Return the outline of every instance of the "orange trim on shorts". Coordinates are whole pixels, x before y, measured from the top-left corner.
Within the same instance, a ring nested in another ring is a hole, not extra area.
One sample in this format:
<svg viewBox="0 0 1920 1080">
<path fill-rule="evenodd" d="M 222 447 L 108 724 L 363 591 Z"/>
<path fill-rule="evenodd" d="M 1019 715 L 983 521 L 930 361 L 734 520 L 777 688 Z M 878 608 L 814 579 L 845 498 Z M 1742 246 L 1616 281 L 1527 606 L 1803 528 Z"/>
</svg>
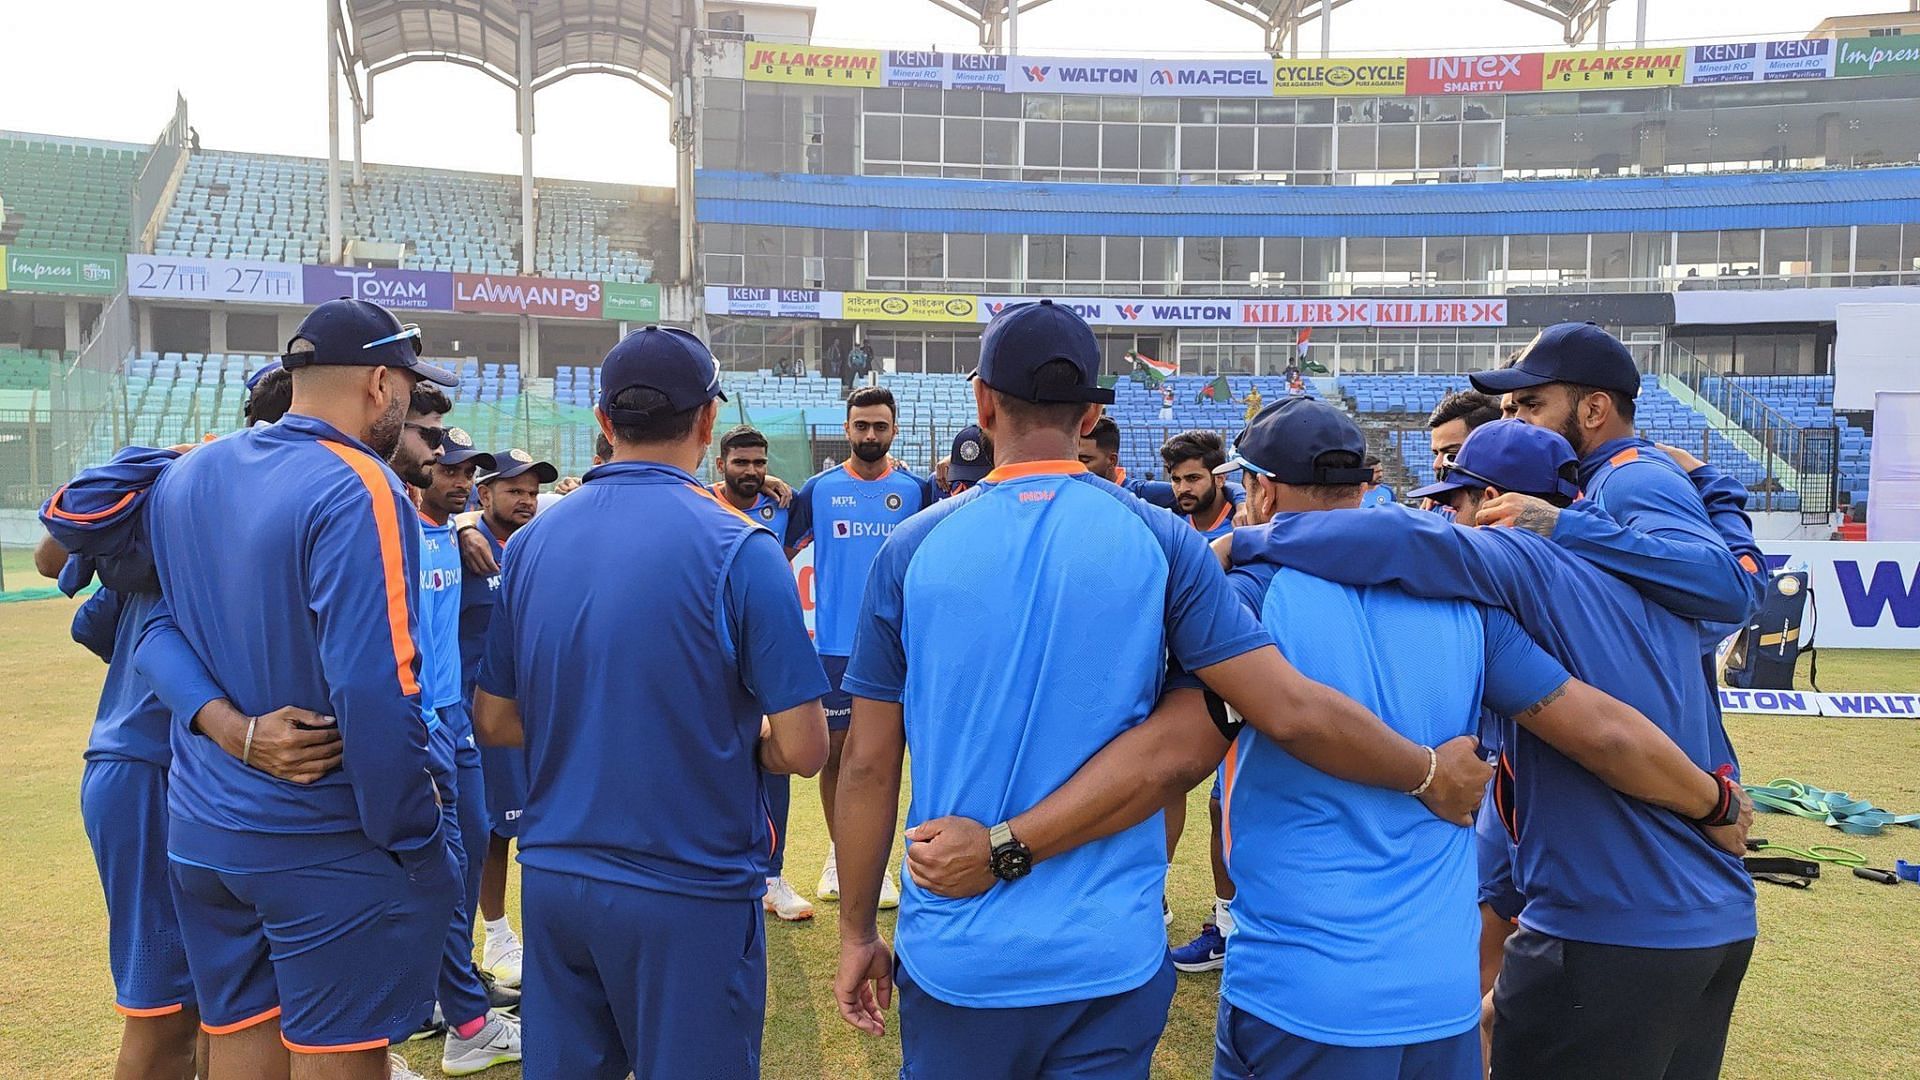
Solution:
<svg viewBox="0 0 1920 1080">
<path fill-rule="evenodd" d="M 383 1049 L 391 1045 L 391 1040 L 382 1038 L 347 1044 L 324 1046 L 311 1046 L 294 1043 L 282 1034 L 281 1040 L 286 1048 L 296 1053 L 307 1054 L 324 1054 L 347 1053 Z"/>
<path fill-rule="evenodd" d="M 143 1018 L 170 1015 L 182 1012 L 185 1006 L 181 1003 L 153 1008 L 131 1008 L 115 1002 L 113 1008 L 122 1015 L 131 1018 Z"/>
<path fill-rule="evenodd" d="M 279 1017 L 282 1011 L 281 1006 L 275 1006 L 267 1011 L 231 1024 L 217 1025 L 201 1024 L 201 1029 L 210 1035 L 217 1036 L 231 1034 Z"/>
<path fill-rule="evenodd" d="M 50 515 L 63 520 L 79 523 L 91 523 L 107 518 L 121 511 L 135 499 L 140 492 L 130 490 L 111 506 L 103 510 L 93 512 L 81 513 L 70 512 L 60 507 L 60 500 L 69 485 L 62 485 L 49 500 L 48 511 Z"/>
<path fill-rule="evenodd" d="M 1222 768 L 1221 821 L 1222 856 L 1223 860 L 1230 856 L 1232 844 L 1229 807 L 1232 789 L 1235 781 L 1239 741 L 1236 737 L 1227 749 Z"/>
<path fill-rule="evenodd" d="M 354 472 L 369 493 L 385 582 L 388 628 L 402 695 L 420 694 L 420 687 L 413 668 L 417 653 L 409 626 L 408 602 L 410 591 L 400 539 L 397 513 L 383 469 L 371 456 L 335 442 L 321 440 L 320 444 L 335 454 Z"/>
</svg>

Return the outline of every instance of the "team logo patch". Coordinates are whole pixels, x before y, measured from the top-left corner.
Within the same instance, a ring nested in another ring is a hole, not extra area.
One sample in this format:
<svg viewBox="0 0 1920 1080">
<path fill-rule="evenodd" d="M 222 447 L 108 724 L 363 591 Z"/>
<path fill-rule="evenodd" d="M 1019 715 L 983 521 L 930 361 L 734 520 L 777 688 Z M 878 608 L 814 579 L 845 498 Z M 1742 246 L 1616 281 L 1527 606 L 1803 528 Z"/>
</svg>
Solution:
<svg viewBox="0 0 1920 1080">
<path fill-rule="evenodd" d="M 473 443 L 471 436 L 459 427 L 445 428 L 444 438 L 446 442 L 465 448 L 471 447 Z"/>
<path fill-rule="evenodd" d="M 524 464 L 531 463 L 532 459 L 529 453 L 523 449 L 515 448 L 508 451 L 507 456 L 509 459 L 517 463 Z"/>
<path fill-rule="evenodd" d="M 775 515 L 775 507 L 771 505 L 762 507 L 759 511 L 759 515 L 766 521 L 771 521 Z"/>
<path fill-rule="evenodd" d="M 979 443 L 973 440 L 967 440 L 959 446 L 959 455 L 964 462 L 974 462 L 979 458 L 981 451 Z"/>
<path fill-rule="evenodd" d="M 896 493 L 889 493 L 885 499 L 885 504 L 888 510 L 895 511 L 899 510 L 903 506 L 903 501 L 900 495 Z"/>
</svg>

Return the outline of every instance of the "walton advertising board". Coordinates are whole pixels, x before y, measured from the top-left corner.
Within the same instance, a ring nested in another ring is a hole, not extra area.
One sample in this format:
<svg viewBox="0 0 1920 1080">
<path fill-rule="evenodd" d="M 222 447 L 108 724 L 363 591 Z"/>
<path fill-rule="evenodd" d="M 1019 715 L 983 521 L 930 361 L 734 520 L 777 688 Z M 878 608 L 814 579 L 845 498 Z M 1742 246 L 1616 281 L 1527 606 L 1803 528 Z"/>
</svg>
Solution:
<svg viewBox="0 0 1920 1080">
<path fill-rule="evenodd" d="M 1809 568 L 1813 611 L 1809 620 L 1811 637 L 1803 630 L 1803 641 L 1820 647 L 1890 649 L 1920 649 L 1920 542 L 1768 542 L 1764 544 L 1770 567 L 1803 560 Z"/>
<path fill-rule="evenodd" d="M 302 268 L 299 264 L 136 254 L 126 256 L 128 296 L 141 299 L 177 299 L 282 304 L 301 304 L 306 302 Z"/>
</svg>

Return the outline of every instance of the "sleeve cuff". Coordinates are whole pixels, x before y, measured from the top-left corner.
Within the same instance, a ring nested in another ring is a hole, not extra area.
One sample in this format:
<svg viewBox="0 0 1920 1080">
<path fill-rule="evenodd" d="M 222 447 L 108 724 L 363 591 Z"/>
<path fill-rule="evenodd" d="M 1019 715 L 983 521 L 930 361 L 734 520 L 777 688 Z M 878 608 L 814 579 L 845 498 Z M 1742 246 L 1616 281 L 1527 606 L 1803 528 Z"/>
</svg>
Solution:
<svg viewBox="0 0 1920 1080">
<path fill-rule="evenodd" d="M 762 699 L 759 703 L 763 713 L 769 715 L 780 713 L 812 701 L 822 699 L 831 689 L 823 675 L 818 681 L 816 686 L 804 689 L 800 692 L 789 694 L 781 698 Z"/>
<path fill-rule="evenodd" d="M 1182 667 L 1189 672 L 1196 672 L 1200 669 L 1220 663 L 1274 644 L 1270 636 L 1263 632 L 1248 632 L 1240 637 L 1223 642 L 1210 644 L 1204 651 L 1194 654 L 1176 656 Z"/>
<path fill-rule="evenodd" d="M 848 674 L 842 678 L 841 690 L 848 695 L 897 704 L 903 703 L 903 688 L 883 686 Z"/>
</svg>

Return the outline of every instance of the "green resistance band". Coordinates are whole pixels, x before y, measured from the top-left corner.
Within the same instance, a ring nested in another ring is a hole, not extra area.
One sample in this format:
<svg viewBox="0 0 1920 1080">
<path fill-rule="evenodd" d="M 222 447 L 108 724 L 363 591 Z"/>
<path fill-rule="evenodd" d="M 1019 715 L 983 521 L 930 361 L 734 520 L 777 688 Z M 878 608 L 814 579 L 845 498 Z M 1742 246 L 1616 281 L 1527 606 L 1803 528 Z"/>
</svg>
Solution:
<svg viewBox="0 0 1920 1080">
<path fill-rule="evenodd" d="M 1900 815 L 1877 808 L 1867 801 L 1856 799 L 1844 792 L 1827 791 L 1789 778 L 1782 778 L 1765 785 L 1744 785 L 1758 810 L 1787 814 L 1813 820 L 1824 820 L 1826 824 L 1850 835 L 1875 836 L 1891 826 L 1920 827 L 1920 814 Z"/>
</svg>

